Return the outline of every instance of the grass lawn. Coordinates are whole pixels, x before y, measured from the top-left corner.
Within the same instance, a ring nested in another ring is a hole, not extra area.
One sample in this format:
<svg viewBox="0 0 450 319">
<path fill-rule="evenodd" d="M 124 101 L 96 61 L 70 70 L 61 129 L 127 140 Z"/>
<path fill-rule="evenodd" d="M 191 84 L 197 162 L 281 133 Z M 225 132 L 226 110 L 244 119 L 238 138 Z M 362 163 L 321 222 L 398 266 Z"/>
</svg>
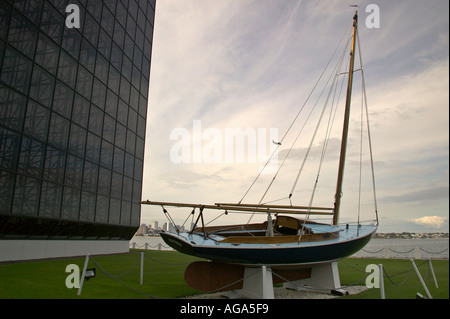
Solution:
<svg viewBox="0 0 450 319">
<path fill-rule="evenodd" d="M 80 258 L 38 261 L 20 262 L 0 265 L 0 298 L 25 299 L 130 299 L 148 298 L 152 296 L 160 298 L 177 298 L 189 295 L 198 294 L 199 292 L 187 286 L 184 280 L 184 270 L 189 263 L 199 259 L 171 251 L 145 251 L 144 266 L 144 285 L 139 285 L 140 273 L 140 251 L 133 251 L 127 254 L 123 254 L 103 256 L 94 256 L 88 264 L 88 268 L 96 268 L 96 277 L 84 283 L 81 295 L 77 296 L 77 288 L 67 289 L 66 284 L 66 278 L 70 273 L 65 272 L 67 264 L 78 264 L 81 273 L 86 258 Z M 342 285 L 351 285 L 360 280 L 359 285 L 365 285 L 365 269 L 368 264 L 383 264 L 387 273 L 395 283 L 401 283 L 408 275 L 411 265 L 410 260 L 378 259 L 354 259 L 348 258 L 339 262 L 340 277 Z M 417 291 L 427 296 L 419 281 L 415 272 L 411 269 L 406 283 L 400 287 L 393 285 L 385 275 L 385 280 L 386 299 L 414 299 Z M 435 288 L 431 275 L 427 275 L 426 283 L 432 296 L 437 299 L 449 299 L 449 260 L 433 260 L 433 265 L 439 285 L 439 289 Z M 363 293 L 345 298 L 370 299 L 380 299 L 380 289 L 371 289 Z M 420 260 L 416 262 L 424 278 L 427 272 L 427 264 Z M 127 273 L 118 278 L 121 282 L 115 280 L 104 273 L 100 267 L 104 268 L 110 275 L 117 276 Z"/>
</svg>

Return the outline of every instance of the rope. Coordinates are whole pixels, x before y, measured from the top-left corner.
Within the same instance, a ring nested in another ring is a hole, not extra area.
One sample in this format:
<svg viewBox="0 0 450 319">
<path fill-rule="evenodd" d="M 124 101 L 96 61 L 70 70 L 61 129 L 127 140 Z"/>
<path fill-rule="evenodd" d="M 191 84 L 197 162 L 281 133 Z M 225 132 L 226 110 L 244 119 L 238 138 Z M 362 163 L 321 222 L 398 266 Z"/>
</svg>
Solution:
<svg viewBox="0 0 450 319">
<path fill-rule="evenodd" d="M 113 276 L 100 265 L 96 262 L 94 258 L 90 257 L 90 260 L 98 267 L 100 271 L 108 277 L 109 277 L 115 280 L 126 287 L 136 292 L 144 295 L 150 298 L 155 299 L 159 299 L 158 297 L 148 294 L 137 289 L 127 284 L 119 279 L 118 278 L 117 276 Z"/>
</svg>

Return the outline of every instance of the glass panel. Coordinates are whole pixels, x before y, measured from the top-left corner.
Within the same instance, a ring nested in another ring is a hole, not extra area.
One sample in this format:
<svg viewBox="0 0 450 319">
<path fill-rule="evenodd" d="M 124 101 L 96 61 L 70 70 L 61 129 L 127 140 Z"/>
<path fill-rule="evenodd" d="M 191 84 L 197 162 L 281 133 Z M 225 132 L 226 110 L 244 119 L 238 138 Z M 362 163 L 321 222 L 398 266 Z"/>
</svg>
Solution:
<svg viewBox="0 0 450 319">
<path fill-rule="evenodd" d="M 121 174 L 123 173 L 124 161 L 125 152 L 122 150 L 116 147 L 114 149 L 114 154 L 113 169 Z"/>
<path fill-rule="evenodd" d="M 111 171 L 107 169 L 101 167 L 99 168 L 98 187 L 98 193 L 104 195 L 109 196 L 110 192 L 111 184 Z"/>
<path fill-rule="evenodd" d="M 129 82 L 122 76 L 121 79 L 120 87 L 120 91 L 119 93 L 121 98 L 128 104 L 129 100 L 130 92 L 130 88 L 131 86 Z"/>
<path fill-rule="evenodd" d="M 90 100 L 91 96 L 93 77 L 93 75 L 84 68 L 81 66 L 79 66 L 78 71 L 76 90 L 79 93 L 89 100 Z"/>
<path fill-rule="evenodd" d="M 19 155 L 20 135 L 6 129 L 0 127 L 0 170 L 15 170 L 17 165 L 17 160 Z"/>
<path fill-rule="evenodd" d="M 23 123 L 25 114 L 26 98 L 21 94 L 17 93 L 4 85 L 0 84 L 0 123 L 6 127 L 20 131 L 22 128 Z"/>
<path fill-rule="evenodd" d="M 95 69 L 95 74 L 104 84 L 108 83 L 108 72 L 109 64 L 107 60 L 100 54 L 98 56 L 97 54 Z"/>
<path fill-rule="evenodd" d="M 110 169 L 112 168 L 113 156 L 113 145 L 110 143 L 104 140 L 102 140 L 101 153 L 100 160 L 100 164 Z"/>
<path fill-rule="evenodd" d="M 15 175 L 16 174 L 7 172 L 0 170 L 0 212 L 10 213 L 11 211 L 13 195 L 14 183 Z M 0 158 L 0 162 L 1 164 L 1 160 Z"/>
<path fill-rule="evenodd" d="M 149 80 L 142 74 L 141 73 L 140 91 L 143 96 L 148 96 L 148 94 Z"/>
<path fill-rule="evenodd" d="M 29 57 L 29 58 L 33 58 L 35 48 L 37 40 L 38 33 L 38 29 L 29 21 L 16 11 L 13 11 L 9 28 L 8 39 L 8 43 L 14 47 L 23 54 Z"/>
<path fill-rule="evenodd" d="M 128 10 L 132 18 L 136 20 L 137 18 L 138 5 L 137 4 L 135 0 L 129 0 Z"/>
<path fill-rule="evenodd" d="M 99 162 L 100 151 L 101 141 L 100 137 L 97 136 L 89 132 L 88 131 L 88 135 L 86 145 L 86 158 L 91 161 L 95 163 Z"/>
<path fill-rule="evenodd" d="M 109 71 L 108 86 L 115 94 L 119 94 L 120 77 L 120 73 L 113 67 L 110 67 Z"/>
<path fill-rule="evenodd" d="M 15 50 L 6 47 L 3 59 L 3 63 L 0 75 L 0 79 L 9 85 L 23 93 L 28 95 L 28 90 L 31 74 L 32 65 L 31 61 L 26 58 Z"/>
<path fill-rule="evenodd" d="M 101 52 L 106 58 L 108 60 L 110 59 L 111 47 L 112 40 L 108 34 L 101 28 L 100 31 L 98 47 L 97 47 L 100 53 Z"/>
<path fill-rule="evenodd" d="M 133 202 L 138 203 L 141 199 L 141 192 L 142 186 L 141 182 L 137 181 L 133 181 Z"/>
<path fill-rule="evenodd" d="M 128 128 L 134 132 L 136 132 L 137 124 L 137 116 L 138 116 L 136 111 L 131 108 L 129 108 L 128 119 Z"/>
<path fill-rule="evenodd" d="M 127 177 L 124 177 L 123 180 L 122 199 L 124 200 L 131 201 L 132 199 L 132 188 L 133 182 L 132 184 L 132 179 Z"/>
<path fill-rule="evenodd" d="M 76 59 L 78 59 L 79 55 L 80 48 L 81 42 L 81 35 L 76 28 L 66 28 L 68 27 L 64 28 L 61 46 L 68 52 Z"/>
<path fill-rule="evenodd" d="M 73 89 L 75 86 L 75 82 L 77 71 L 77 63 L 69 54 L 64 52 L 65 51 L 61 51 L 60 55 L 58 71 L 58 78 L 64 82 Z"/>
<path fill-rule="evenodd" d="M 92 193 L 86 192 L 82 192 L 81 197 L 80 211 L 79 220 L 82 221 L 94 221 L 96 202 L 96 195 Z"/>
<path fill-rule="evenodd" d="M 30 89 L 30 97 L 31 97 L 45 106 L 50 107 L 53 95 L 55 78 L 51 75 L 36 65 L 35 66 L 33 72 Z"/>
<path fill-rule="evenodd" d="M 130 93 L 130 105 L 134 110 L 138 111 L 139 109 L 139 93 L 135 87 L 131 86 Z"/>
<path fill-rule="evenodd" d="M 87 128 L 88 123 L 89 109 L 90 106 L 89 101 L 84 98 L 80 95 L 79 94 L 75 94 L 75 98 L 73 108 L 72 117 L 72 121 L 76 123 L 85 128 Z"/>
<path fill-rule="evenodd" d="M 126 151 L 133 155 L 135 154 L 136 136 L 132 131 L 128 130 L 127 131 L 127 138 L 126 147 Z"/>
<path fill-rule="evenodd" d="M 120 199 L 122 192 L 122 175 L 117 173 L 113 172 L 112 176 L 111 187 L 111 196 Z"/>
<path fill-rule="evenodd" d="M 49 126 L 50 118 L 50 110 L 44 107 L 30 99 L 28 102 L 27 112 L 26 115 L 24 127 L 24 133 L 28 135 L 45 143 L 47 142 L 47 138 Z"/>
<path fill-rule="evenodd" d="M 109 115 L 115 119 L 117 118 L 117 110 L 118 96 L 108 89 L 107 91 L 107 95 L 106 100 L 105 110 Z"/>
<path fill-rule="evenodd" d="M 135 158 L 134 175 L 134 179 L 136 179 L 138 181 L 142 181 L 143 169 L 143 162 L 141 159 Z"/>
<path fill-rule="evenodd" d="M 131 209 L 131 203 L 127 201 L 122 201 L 121 217 L 121 221 L 120 221 L 122 225 L 130 225 Z"/>
<path fill-rule="evenodd" d="M 89 130 L 94 133 L 100 136 L 102 136 L 103 126 L 103 118 L 104 112 L 92 104 L 90 109 L 89 126 Z"/>
<path fill-rule="evenodd" d="M 82 178 L 83 166 L 83 160 L 73 155 L 69 154 L 67 157 L 67 161 L 65 173 L 65 185 L 66 185 L 74 187 L 79 188 L 81 187 Z"/>
<path fill-rule="evenodd" d="M 63 82 L 56 81 L 54 97 L 53 98 L 53 111 L 55 111 L 67 118 L 71 117 L 73 103 L 73 99 L 74 91 L 62 83 Z"/>
<path fill-rule="evenodd" d="M 131 81 L 134 87 L 140 90 L 140 84 L 141 74 L 139 70 L 136 66 L 133 66 L 132 81 Z"/>
<path fill-rule="evenodd" d="M 133 39 L 126 33 L 125 35 L 124 48 L 124 53 L 131 59 L 133 59 L 133 55 L 134 43 Z M 133 37 L 134 39 L 134 36 Z"/>
<path fill-rule="evenodd" d="M 25 137 L 23 137 L 19 159 L 17 172 L 22 174 L 27 175 L 38 178 L 40 178 L 43 171 L 43 167 L 45 154 L 45 144 L 41 143 Z"/>
<path fill-rule="evenodd" d="M 147 106 L 148 108 L 147 102 L 147 98 L 146 98 L 142 95 L 140 95 L 139 110 L 139 114 L 144 118 L 146 118 L 147 112 Z"/>
<path fill-rule="evenodd" d="M 84 23 L 83 35 L 89 40 L 94 47 L 96 47 L 98 42 L 99 25 L 89 13 L 86 13 Z"/>
<path fill-rule="evenodd" d="M 20 215 L 37 216 L 38 214 L 39 197 L 41 184 L 39 180 L 27 176 L 17 175 L 16 180 L 13 203 L 12 212 L 14 214 Z"/>
<path fill-rule="evenodd" d="M 80 157 L 84 157 L 85 152 L 86 138 L 87 131 L 79 126 L 75 124 L 72 124 L 70 130 L 69 144 L 68 151 L 75 155 L 79 156 Z"/>
<path fill-rule="evenodd" d="M 96 51 L 94 47 L 84 38 L 83 37 L 80 52 L 80 57 L 79 62 L 91 72 L 93 73 L 95 68 L 96 55 Z"/>
<path fill-rule="evenodd" d="M 138 30 L 136 30 L 142 33 L 145 29 L 145 21 L 146 23 L 145 14 L 145 10 L 144 8 L 144 12 L 140 9 L 139 8 L 137 22 L 139 27 L 142 31 Z M 145 3 L 141 1 L 139 4 L 143 4 Z"/>
<path fill-rule="evenodd" d="M 137 137 L 136 140 L 136 151 L 135 156 L 136 156 L 141 159 L 143 159 L 144 155 L 144 139 Z"/>
<path fill-rule="evenodd" d="M 135 38 L 136 24 L 136 23 L 130 15 L 128 15 L 127 22 L 126 31 L 129 36 L 133 39 Z"/>
<path fill-rule="evenodd" d="M 69 220 L 78 220 L 79 211 L 80 205 L 80 190 L 68 187 L 65 187 L 63 196 L 62 209 L 61 218 Z"/>
<path fill-rule="evenodd" d="M 142 65 L 143 55 L 140 49 L 135 45 L 134 53 L 134 57 L 133 61 L 136 66 L 140 69 L 141 69 Z"/>
<path fill-rule="evenodd" d="M 6 0 L 0 0 L 0 39 L 6 39 L 10 17 L 12 9 L 11 5 L 6 2 L 4 1 Z"/>
<path fill-rule="evenodd" d="M 124 43 L 125 29 L 118 23 L 116 23 L 114 27 L 114 34 L 113 39 L 122 50 Z"/>
<path fill-rule="evenodd" d="M 56 218 L 60 218 L 60 208 L 62 197 L 62 186 L 60 185 L 44 181 L 42 184 L 41 196 L 39 212 L 39 216 L 49 217 Z"/>
<path fill-rule="evenodd" d="M 121 201 L 118 199 L 111 198 L 110 201 L 110 205 L 109 218 L 108 222 L 112 224 L 118 224 L 120 223 L 121 207 Z"/>
<path fill-rule="evenodd" d="M 121 99 L 119 99 L 118 107 L 117 118 L 118 122 L 119 122 L 124 125 L 127 125 L 128 113 L 128 105 Z"/>
<path fill-rule="evenodd" d="M 107 223 L 108 219 L 109 203 L 109 198 L 105 196 L 99 195 L 97 195 L 96 213 L 95 216 L 95 222 L 102 223 Z"/>
<path fill-rule="evenodd" d="M 91 101 L 93 103 L 102 109 L 104 109 L 105 104 L 106 92 L 106 86 L 100 82 L 97 78 L 94 78 L 93 89 Z"/>
<path fill-rule="evenodd" d="M 126 137 L 126 127 L 119 123 L 118 122 L 116 126 L 115 145 L 116 145 L 124 149 L 125 149 Z"/>
<path fill-rule="evenodd" d="M 124 171 L 124 175 L 131 177 L 133 177 L 134 167 L 134 156 L 129 154 L 130 153 L 125 153 L 125 162 Z"/>
<path fill-rule="evenodd" d="M 50 126 L 49 130 L 48 143 L 53 145 L 63 150 L 65 150 L 67 146 L 68 141 L 69 131 L 70 124 L 68 120 L 60 116 L 53 112 L 51 115 Z"/>
<path fill-rule="evenodd" d="M 100 21 L 101 17 L 102 6 L 101 5 L 101 0 L 88 0 L 87 3 L 87 11 L 94 17 L 96 21 Z"/>
<path fill-rule="evenodd" d="M 131 60 L 125 55 L 123 55 L 122 71 L 122 75 L 129 81 L 131 81 L 132 77 L 131 78 L 132 72 L 132 68 L 133 68 Z"/>
<path fill-rule="evenodd" d="M 112 118 L 106 114 L 105 115 L 104 119 L 103 134 L 103 138 L 112 143 L 114 143 L 115 125 L 116 121 Z"/>
<path fill-rule="evenodd" d="M 138 203 L 132 203 L 132 209 L 130 221 L 130 225 L 133 226 L 139 226 L 140 222 L 140 217 L 141 205 Z"/>
<path fill-rule="evenodd" d="M 101 22 L 102 27 L 104 28 L 109 35 L 111 35 L 113 34 L 114 24 L 114 17 L 112 13 L 104 5 L 103 10 Z"/>
<path fill-rule="evenodd" d="M 120 2 L 122 1 L 118 1 L 117 5 L 116 14 L 116 18 L 118 21 L 122 26 L 126 26 L 127 10 L 125 6 Z"/>
<path fill-rule="evenodd" d="M 59 57 L 59 49 L 57 45 L 45 35 L 42 33 L 40 33 L 35 57 L 35 61 L 47 71 L 55 75 L 57 70 L 57 64 Z"/>
<path fill-rule="evenodd" d="M 41 20 L 41 28 L 48 36 L 59 44 L 64 26 L 65 26 L 65 20 L 61 13 L 51 5 L 47 2 L 45 2 L 44 9 Z"/>
<path fill-rule="evenodd" d="M 49 146 L 47 146 L 45 162 L 44 168 L 43 179 L 60 184 L 64 183 L 63 182 L 65 165 L 66 153 L 64 152 Z"/>
<path fill-rule="evenodd" d="M 83 174 L 83 190 L 94 192 L 96 192 L 97 188 L 98 170 L 98 166 L 91 163 L 87 161 L 85 161 L 84 169 Z"/>
<path fill-rule="evenodd" d="M 110 62 L 116 69 L 121 70 L 122 64 L 122 51 L 115 42 L 112 45 Z"/>
<path fill-rule="evenodd" d="M 137 134 L 140 137 L 144 139 L 145 139 L 145 135 L 146 125 L 145 120 L 142 116 L 138 116 Z"/>
</svg>

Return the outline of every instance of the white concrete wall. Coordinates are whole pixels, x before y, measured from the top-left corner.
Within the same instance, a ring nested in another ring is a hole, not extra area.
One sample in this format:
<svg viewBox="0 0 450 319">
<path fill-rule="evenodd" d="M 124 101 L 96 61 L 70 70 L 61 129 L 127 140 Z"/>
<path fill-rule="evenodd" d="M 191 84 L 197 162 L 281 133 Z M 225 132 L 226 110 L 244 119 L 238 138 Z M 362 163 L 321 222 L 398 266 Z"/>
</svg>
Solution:
<svg viewBox="0 0 450 319">
<path fill-rule="evenodd" d="M 53 258 L 84 256 L 88 254 L 93 255 L 120 253 L 129 252 L 129 241 L 123 240 L 0 240 L 0 262 Z"/>
</svg>

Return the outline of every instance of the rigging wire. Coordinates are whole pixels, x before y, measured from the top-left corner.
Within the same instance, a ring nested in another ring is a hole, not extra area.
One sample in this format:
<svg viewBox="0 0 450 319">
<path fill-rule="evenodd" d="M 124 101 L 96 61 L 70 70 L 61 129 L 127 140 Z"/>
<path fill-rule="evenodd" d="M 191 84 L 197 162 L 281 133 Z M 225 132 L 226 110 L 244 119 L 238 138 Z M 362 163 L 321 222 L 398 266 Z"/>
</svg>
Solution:
<svg viewBox="0 0 450 319">
<path fill-rule="evenodd" d="M 363 66 L 361 50 L 360 46 L 359 33 L 357 29 L 356 33 L 358 44 L 359 56 L 361 68 L 362 86 L 362 93 L 364 97 L 365 110 L 366 116 L 366 120 L 368 139 L 371 169 L 372 179 L 372 185 L 374 205 L 377 225 L 378 225 L 378 211 L 377 202 L 376 189 L 375 176 L 373 158 L 373 154 L 371 136 L 370 131 L 369 116 L 367 98 L 365 83 L 364 69 Z"/>
<path fill-rule="evenodd" d="M 283 142 L 286 137 L 299 117 L 303 110 L 315 91 L 322 78 L 329 66 L 340 46 L 343 40 L 348 33 L 348 30 L 346 30 L 334 51 L 332 55 L 318 79 L 310 92 L 307 98 L 294 118 L 290 125 L 281 139 L 277 145 L 275 149 L 259 173 L 248 188 L 241 199 L 237 202 L 240 204 L 248 194 L 251 189 L 252 189 L 256 182 L 260 177 L 262 173 L 266 167 L 278 150 L 279 147 Z"/>
</svg>

